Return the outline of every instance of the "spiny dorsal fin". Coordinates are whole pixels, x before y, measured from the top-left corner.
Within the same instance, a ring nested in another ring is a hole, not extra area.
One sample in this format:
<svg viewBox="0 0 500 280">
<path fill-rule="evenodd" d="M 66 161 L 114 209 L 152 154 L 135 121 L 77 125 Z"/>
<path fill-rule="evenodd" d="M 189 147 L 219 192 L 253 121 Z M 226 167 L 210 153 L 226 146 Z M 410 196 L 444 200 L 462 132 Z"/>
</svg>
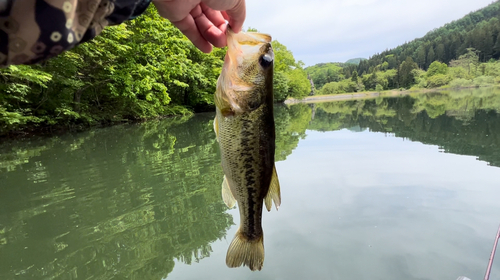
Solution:
<svg viewBox="0 0 500 280">
<path fill-rule="evenodd" d="M 271 181 L 269 189 L 267 194 L 265 198 L 265 202 L 266 208 L 269 212 L 271 209 L 273 200 L 277 211 L 281 203 L 280 187 L 278 178 L 275 166 L 273 166 L 273 172 Z"/>
<path fill-rule="evenodd" d="M 226 176 L 224 176 L 224 179 L 222 185 L 222 197 L 224 202 L 229 208 L 233 208 L 236 203 L 236 200 L 233 195 L 230 189 Z"/>
</svg>

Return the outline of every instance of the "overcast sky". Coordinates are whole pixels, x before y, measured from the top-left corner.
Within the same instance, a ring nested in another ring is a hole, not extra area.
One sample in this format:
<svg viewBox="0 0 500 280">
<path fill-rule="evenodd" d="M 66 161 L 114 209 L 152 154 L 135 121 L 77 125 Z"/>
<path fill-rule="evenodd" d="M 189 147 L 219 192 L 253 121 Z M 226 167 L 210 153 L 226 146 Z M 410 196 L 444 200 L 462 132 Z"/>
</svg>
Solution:
<svg viewBox="0 0 500 280">
<path fill-rule="evenodd" d="M 362 57 L 367 58 L 374 54 L 397 46 L 413 39 L 424 36 L 427 32 L 490 4 L 493 0 L 246 0 L 247 6 L 247 19 L 245 23 L 245 28 L 252 27 L 262 32 L 270 34 L 292 51 L 297 60 L 301 60 L 308 66 L 323 62 L 344 62 L 351 58 Z"/>
</svg>

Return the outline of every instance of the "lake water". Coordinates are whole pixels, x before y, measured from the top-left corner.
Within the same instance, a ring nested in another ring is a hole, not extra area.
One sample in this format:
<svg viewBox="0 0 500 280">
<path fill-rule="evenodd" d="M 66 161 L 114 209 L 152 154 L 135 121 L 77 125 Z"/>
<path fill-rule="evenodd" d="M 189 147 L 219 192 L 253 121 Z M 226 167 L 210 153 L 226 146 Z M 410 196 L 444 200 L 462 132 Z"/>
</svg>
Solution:
<svg viewBox="0 0 500 280">
<path fill-rule="evenodd" d="M 500 219 L 500 91 L 486 90 L 416 94 L 410 96 L 276 107 L 277 145 L 277 169 L 281 184 L 282 208 L 263 213 L 266 256 L 262 272 L 252 272 L 247 268 L 228 269 L 225 264 L 225 253 L 239 223 L 238 209 L 227 209 L 220 196 L 222 177 L 218 147 L 213 134 L 213 113 L 200 114 L 188 119 L 169 119 L 131 125 L 123 125 L 54 137 L 0 143 L 0 279 L 312 279 L 454 279 L 463 275 L 475 280 L 483 278 Z M 500 258 L 496 258 L 490 279 L 500 279 Z"/>
</svg>

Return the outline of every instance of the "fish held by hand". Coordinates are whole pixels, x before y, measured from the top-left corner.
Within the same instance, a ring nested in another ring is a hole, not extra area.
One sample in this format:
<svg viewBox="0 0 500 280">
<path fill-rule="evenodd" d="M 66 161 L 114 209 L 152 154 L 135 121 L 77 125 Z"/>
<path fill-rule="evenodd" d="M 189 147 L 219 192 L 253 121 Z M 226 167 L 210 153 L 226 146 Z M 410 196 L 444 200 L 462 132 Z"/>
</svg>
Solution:
<svg viewBox="0 0 500 280">
<path fill-rule="evenodd" d="M 215 98 L 216 110 L 216 116 L 214 124 L 217 140 L 220 146 L 222 167 L 225 175 L 222 185 L 222 197 L 227 206 L 232 208 L 237 202 L 240 214 L 240 226 L 227 251 L 226 264 L 230 267 L 248 266 L 252 270 L 262 270 L 264 259 L 263 232 L 261 223 L 263 205 L 269 212 L 274 201 L 277 210 L 281 203 L 280 188 L 274 162 L 275 144 L 275 129 L 273 111 L 273 69 L 274 55 L 271 44 L 271 37 L 267 34 L 248 32 L 241 32 L 236 35 L 229 28 L 227 32 L 228 47 L 222 71 L 218 80 Z"/>
</svg>

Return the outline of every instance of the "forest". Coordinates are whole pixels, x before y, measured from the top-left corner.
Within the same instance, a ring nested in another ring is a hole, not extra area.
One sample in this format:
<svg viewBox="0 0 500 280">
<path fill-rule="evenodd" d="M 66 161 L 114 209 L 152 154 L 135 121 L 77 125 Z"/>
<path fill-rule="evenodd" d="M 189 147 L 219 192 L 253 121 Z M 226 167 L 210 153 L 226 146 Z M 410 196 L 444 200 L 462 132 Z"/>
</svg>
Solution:
<svg viewBox="0 0 500 280">
<path fill-rule="evenodd" d="M 334 94 L 350 92 L 371 91 L 378 91 L 394 89 L 416 89 L 446 87 L 456 88 L 489 86 L 496 85 L 500 82 L 500 15 L 500 1 L 496 1 L 486 7 L 471 13 L 460 19 L 428 32 L 425 36 L 406 43 L 395 48 L 374 55 L 367 60 L 357 59 L 343 63 L 322 63 L 305 69 L 314 82 L 317 94 Z"/>
<path fill-rule="evenodd" d="M 216 49 L 210 54 L 202 53 L 176 28 L 167 20 L 160 17 L 152 5 L 144 14 L 133 20 L 120 25 L 106 28 L 101 35 L 90 41 L 38 65 L 18 65 L 0 69 L 0 136 L 12 133 L 24 133 L 35 130 L 70 129 L 78 129 L 97 125 L 155 118 L 176 115 L 187 115 L 197 112 L 214 110 L 213 94 L 225 55 L 225 49 Z M 273 41 L 275 56 L 275 101 L 284 101 L 289 95 L 298 98 L 308 95 L 310 91 L 310 83 L 303 68 L 303 63 L 295 59 L 291 51 L 285 46 L 277 41 Z"/>
</svg>

